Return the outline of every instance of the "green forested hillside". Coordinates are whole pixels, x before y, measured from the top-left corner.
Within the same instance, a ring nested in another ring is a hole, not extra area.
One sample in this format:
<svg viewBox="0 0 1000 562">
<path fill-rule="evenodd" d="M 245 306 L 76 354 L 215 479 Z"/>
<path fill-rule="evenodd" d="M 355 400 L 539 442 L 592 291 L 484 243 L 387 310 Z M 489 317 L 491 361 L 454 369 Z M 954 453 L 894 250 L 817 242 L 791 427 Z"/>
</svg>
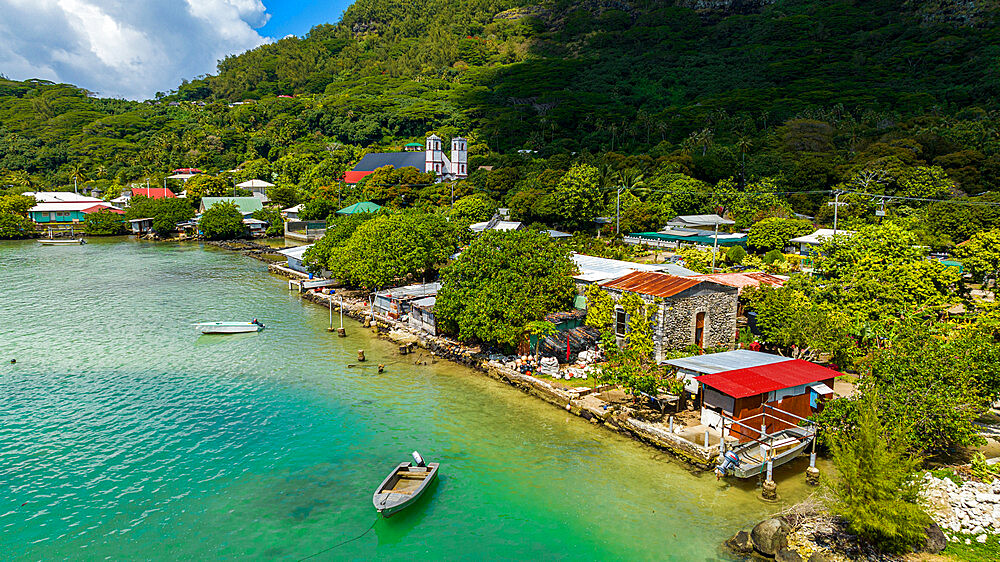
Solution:
<svg viewBox="0 0 1000 562">
<path fill-rule="evenodd" d="M 491 164 L 493 172 L 476 172 L 464 188 L 523 206 L 526 219 L 549 217 L 536 195 L 554 187 L 570 165 L 582 160 L 604 168 L 600 181 L 606 184 L 618 169 L 644 175 L 647 187 L 730 185 L 785 192 L 812 192 L 856 182 L 859 173 L 874 166 L 882 172 L 868 191 L 921 196 L 979 194 L 994 189 L 1000 169 L 997 91 L 1000 86 L 1000 29 L 994 2 L 853 0 L 610 0 L 519 2 L 511 0 L 359 0 L 345 12 L 342 23 L 317 25 L 305 38 L 288 38 L 221 61 L 216 75 L 197 78 L 147 103 L 96 99 L 74 86 L 0 80 L 0 171 L 4 185 L 68 185 L 74 176 L 115 186 L 149 177 L 156 182 L 170 168 L 194 166 L 213 172 L 242 167 L 242 176 L 261 177 L 301 189 L 304 198 L 335 181 L 367 149 L 390 148 L 430 133 L 469 136 L 473 166 Z M 825 195 L 790 196 L 794 210 L 822 214 Z M 537 150 L 529 161 L 516 150 Z"/>
</svg>

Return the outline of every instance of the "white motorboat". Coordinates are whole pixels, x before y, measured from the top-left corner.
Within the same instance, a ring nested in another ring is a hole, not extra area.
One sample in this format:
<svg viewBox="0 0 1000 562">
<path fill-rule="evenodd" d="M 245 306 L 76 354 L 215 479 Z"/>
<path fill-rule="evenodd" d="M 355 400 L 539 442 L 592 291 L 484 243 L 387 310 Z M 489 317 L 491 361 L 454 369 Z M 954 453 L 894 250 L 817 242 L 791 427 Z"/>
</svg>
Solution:
<svg viewBox="0 0 1000 562">
<path fill-rule="evenodd" d="M 43 245 L 79 245 L 86 244 L 86 240 L 82 238 L 78 239 L 66 239 L 49 238 L 45 239 L 38 239 L 38 242 Z"/>
<path fill-rule="evenodd" d="M 257 332 L 264 329 L 264 325 L 256 319 L 250 322 L 206 322 L 194 324 L 203 334 L 229 334 Z"/>
<path fill-rule="evenodd" d="M 772 467 L 777 467 L 792 460 L 802 453 L 815 437 L 813 428 L 793 427 L 735 447 L 724 454 L 716 471 L 721 475 L 732 475 L 740 479 L 756 476 L 764 472 L 768 461 L 772 462 Z"/>
</svg>

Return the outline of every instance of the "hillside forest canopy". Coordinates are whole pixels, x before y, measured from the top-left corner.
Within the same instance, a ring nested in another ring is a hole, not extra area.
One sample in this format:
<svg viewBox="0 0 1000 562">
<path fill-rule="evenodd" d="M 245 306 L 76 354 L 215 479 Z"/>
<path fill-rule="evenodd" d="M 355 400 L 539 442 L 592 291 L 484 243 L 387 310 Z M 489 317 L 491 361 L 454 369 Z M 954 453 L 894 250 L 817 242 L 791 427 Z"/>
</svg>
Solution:
<svg viewBox="0 0 1000 562">
<path fill-rule="evenodd" d="M 522 219 L 580 228 L 549 198 L 574 164 L 595 166 L 599 190 L 623 184 L 621 175 L 641 179 L 625 197 L 630 230 L 656 225 L 665 214 L 737 207 L 750 191 L 758 201 L 742 221 L 797 212 L 829 221 L 829 189 L 846 188 L 857 192 L 927 198 L 980 197 L 994 190 L 1000 170 L 997 106 L 998 15 L 991 2 L 961 9 L 951 2 L 760 0 L 753 2 L 546 2 L 524 5 L 502 0 L 449 1 L 422 0 L 418 10 L 394 0 L 362 0 L 349 7 L 340 23 L 316 25 L 305 37 L 290 37 L 220 61 L 216 75 L 198 77 L 146 102 L 102 98 L 72 85 L 0 79 L 0 185 L 11 191 L 70 186 L 75 179 L 110 195 L 136 181 L 160 182 L 172 168 L 193 167 L 215 173 L 233 170 L 232 180 L 264 179 L 282 186 L 285 201 L 336 195 L 339 202 L 370 198 L 395 206 L 431 206 L 449 202 L 451 188 L 425 185 L 418 173 L 389 179 L 400 188 L 336 186 L 343 173 L 368 151 L 393 150 L 433 132 L 447 139 L 459 135 L 469 138 L 471 177 L 457 189 L 460 196 L 480 192 L 517 211 Z M 944 245 L 963 241 L 991 218 L 947 216 L 930 232 Z M 877 204 L 870 196 L 846 197 L 845 220 L 871 221 Z M 896 202 L 888 212 L 908 215 L 923 212 L 925 205 Z"/>
</svg>

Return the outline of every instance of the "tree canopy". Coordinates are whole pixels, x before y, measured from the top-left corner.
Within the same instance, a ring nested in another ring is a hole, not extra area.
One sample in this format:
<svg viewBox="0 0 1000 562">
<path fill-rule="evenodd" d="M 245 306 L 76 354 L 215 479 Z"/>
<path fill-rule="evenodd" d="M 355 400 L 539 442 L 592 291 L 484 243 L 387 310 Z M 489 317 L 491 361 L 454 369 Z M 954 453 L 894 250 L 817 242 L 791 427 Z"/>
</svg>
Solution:
<svg viewBox="0 0 1000 562">
<path fill-rule="evenodd" d="M 478 340 L 515 348 L 525 335 L 525 326 L 530 322 L 540 320 L 548 313 L 570 307 L 575 293 L 571 273 L 576 269 L 569 257 L 569 250 L 553 241 L 546 233 L 529 230 L 514 231 L 488 231 L 474 241 L 451 263 L 441 271 L 441 286 L 435 306 L 437 322 L 464 340 Z"/>
</svg>

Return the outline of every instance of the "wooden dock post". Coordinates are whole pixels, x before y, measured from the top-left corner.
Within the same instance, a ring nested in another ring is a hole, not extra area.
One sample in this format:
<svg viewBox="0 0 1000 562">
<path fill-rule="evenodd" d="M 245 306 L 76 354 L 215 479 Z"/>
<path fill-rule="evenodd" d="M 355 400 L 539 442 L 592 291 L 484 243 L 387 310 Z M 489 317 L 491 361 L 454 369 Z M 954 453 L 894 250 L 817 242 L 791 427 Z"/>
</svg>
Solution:
<svg viewBox="0 0 1000 562">
<path fill-rule="evenodd" d="M 820 480 L 820 471 L 815 467 L 816 461 L 816 438 L 814 435 L 812 446 L 812 450 L 810 454 L 810 461 L 809 466 L 806 471 L 806 483 L 812 485 L 818 485 Z"/>
<path fill-rule="evenodd" d="M 333 321 L 333 317 L 332 313 L 333 309 L 333 304 L 332 300 L 328 294 L 327 302 L 329 310 L 329 326 L 327 330 L 329 332 L 334 332 Z"/>
<path fill-rule="evenodd" d="M 358 360 L 359 362 L 363 362 L 366 361 L 365 355 L 365 351 L 363 349 L 359 349 L 357 354 Z"/>
<path fill-rule="evenodd" d="M 385 365 L 383 364 L 379 364 L 377 370 L 379 374 L 380 374 L 384 372 Z"/>
<path fill-rule="evenodd" d="M 773 460 L 769 459 L 766 464 L 766 478 L 762 487 L 762 499 L 769 501 L 778 501 L 778 496 L 776 488 L 776 484 L 773 480 Z"/>
</svg>

